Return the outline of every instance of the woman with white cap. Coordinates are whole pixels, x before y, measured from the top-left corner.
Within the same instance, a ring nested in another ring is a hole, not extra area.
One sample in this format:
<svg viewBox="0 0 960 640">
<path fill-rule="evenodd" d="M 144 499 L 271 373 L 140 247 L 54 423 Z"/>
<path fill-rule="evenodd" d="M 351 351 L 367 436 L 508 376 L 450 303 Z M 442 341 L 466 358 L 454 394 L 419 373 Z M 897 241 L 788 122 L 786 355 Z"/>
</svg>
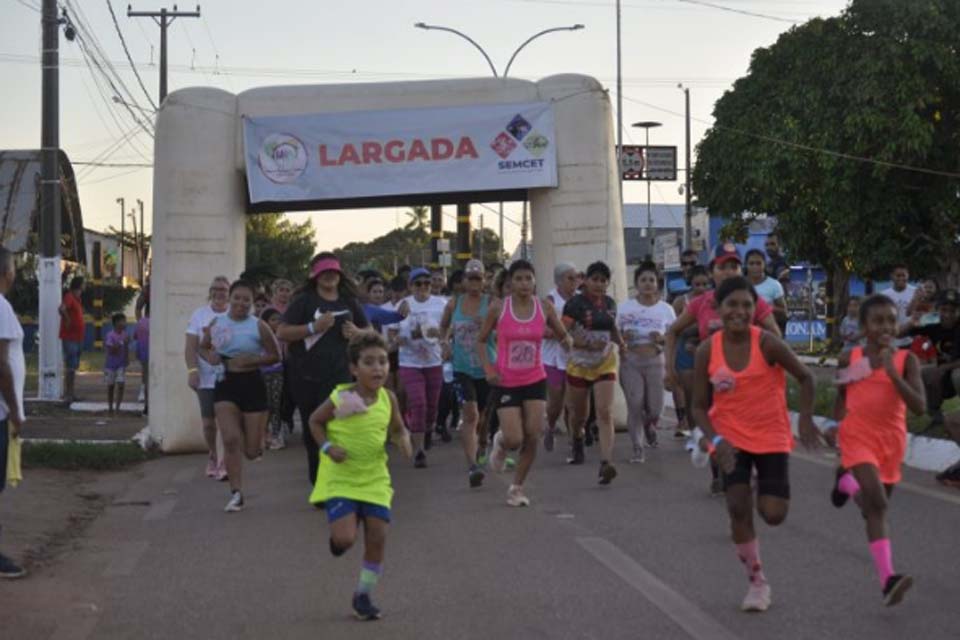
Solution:
<svg viewBox="0 0 960 640">
<path fill-rule="evenodd" d="M 311 259 L 308 279 L 298 291 L 285 313 L 276 336 L 288 343 L 290 382 L 291 391 L 301 416 L 302 424 L 307 425 L 314 410 L 326 400 L 337 385 L 351 381 L 347 351 L 348 340 L 360 329 L 368 327 L 368 321 L 358 300 L 358 295 L 350 278 L 344 277 L 339 261 L 333 253 L 323 252 Z M 304 428 L 303 437 L 308 459 L 308 472 L 311 485 L 315 484 L 319 458 L 319 448 L 308 428 Z"/>
</svg>

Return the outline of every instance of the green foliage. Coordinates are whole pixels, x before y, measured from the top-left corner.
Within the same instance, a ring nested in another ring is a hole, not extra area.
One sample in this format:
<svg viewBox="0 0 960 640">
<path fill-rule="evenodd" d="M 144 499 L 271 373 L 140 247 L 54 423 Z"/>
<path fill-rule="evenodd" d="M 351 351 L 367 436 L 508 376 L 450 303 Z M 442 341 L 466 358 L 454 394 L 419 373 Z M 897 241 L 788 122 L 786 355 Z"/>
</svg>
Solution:
<svg viewBox="0 0 960 640">
<path fill-rule="evenodd" d="M 426 206 L 414 206 L 404 213 L 411 218 L 404 227 L 404 230 L 410 230 L 421 231 L 429 233 L 430 227 L 430 208 Z"/>
<path fill-rule="evenodd" d="M 315 251 L 314 236 L 314 229 L 309 219 L 296 224 L 279 213 L 248 215 L 246 223 L 246 269 L 243 276 L 266 287 L 275 278 L 286 278 L 295 283 L 303 279 L 309 262 Z"/>
<path fill-rule="evenodd" d="M 840 17 L 814 20 L 785 32 L 772 47 L 755 50 L 748 73 L 714 105 L 715 124 L 700 144 L 693 181 L 699 204 L 733 220 L 746 211 L 776 215 L 786 248 L 793 257 L 864 276 L 873 276 L 904 260 L 918 274 L 936 272 L 956 248 L 960 219 L 957 179 L 841 157 L 804 148 L 825 149 L 862 158 L 950 173 L 960 173 L 960 62 L 956 35 L 960 30 L 960 3 L 950 0 L 907 2 L 900 0 L 854 0 Z"/>
<path fill-rule="evenodd" d="M 36 257 L 24 253 L 17 265 L 17 277 L 13 287 L 7 296 L 16 313 L 21 316 L 36 318 L 39 312 L 39 285 L 36 272 Z M 123 311 L 138 293 L 140 289 L 132 287 L 122 287 L 117 283 L 103 285 L 104 304 L 103 309 L 105 318 L 115 311 Z M 93 315 L 94 290 L 89 284 L 89 274 L 86 278 L 88 283 L 83 293 L 83 305 L 85 313 Z M 66 273 L 67 280 L 78 272 Z"/>
<path fill-rule="evenodd" d="M 35 468 L 39 467 L 73 471 L 78 470 L 111 471 L 120 470 L 149 459 L 153 456 L 134 443 L 112 444 L 100 444 L 68 442 L 64 443 L 24 443 L 22 453 L 22 463 L 25 468 Z"/>
<path fill-rule="evenodd" d="M 386 274 L 394 273 L 396 266 L 407 264 L 420 265 L 430 260 L 430 239 L 428 231 L 418 228 L 400 228 L 367 242 L 353 242 L 334 250 L 344 270 L 351 274 L 365 268 L 376 269 Z"/>
</svg>

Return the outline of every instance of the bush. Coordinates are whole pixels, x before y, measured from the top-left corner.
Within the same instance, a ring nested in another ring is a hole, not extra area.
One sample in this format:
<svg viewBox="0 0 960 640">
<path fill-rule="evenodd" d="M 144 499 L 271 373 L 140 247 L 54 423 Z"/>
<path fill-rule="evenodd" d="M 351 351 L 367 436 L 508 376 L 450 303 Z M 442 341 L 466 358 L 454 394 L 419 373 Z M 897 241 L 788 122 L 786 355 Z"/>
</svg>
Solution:
<svg viewBox="0 0 960 640">
<path fill-rule="evenodd" d="M 22 457 L 23 468 L 48 468 L 69 471 L 83 470 L 110 471 L 120 470 L 153 458 L 154 454 L 148 453 L 134 443 L 110 444 L 100 444 L 69 442 L 58 443 L 28 443 L 23 444 Z"/>
</svg>

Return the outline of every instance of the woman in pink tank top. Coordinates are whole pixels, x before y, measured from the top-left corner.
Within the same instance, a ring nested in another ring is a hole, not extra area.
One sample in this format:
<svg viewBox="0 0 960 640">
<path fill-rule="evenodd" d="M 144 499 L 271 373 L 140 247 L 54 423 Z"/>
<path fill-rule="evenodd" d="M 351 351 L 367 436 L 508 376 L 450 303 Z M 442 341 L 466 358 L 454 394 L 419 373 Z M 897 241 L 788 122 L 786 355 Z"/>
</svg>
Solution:
<svg viewBox="0 0 960 640">
<path fill-rule="evenodd" d="M 753 517 L 754 502 L 752 480 L 754 469 L 756 473 L 757 512 L 768 525 L 777 526 L 786 519 L 790 496 L 788 462 L 793 440 L 786 404 L 786 370 L 801 386 L 799 428 L 801 440 L 809 449 L 818 446 L 820 436 L 812 420 L 815 391 L 814 376 L 778 336 L 752 325 L 758 296 L 749 281 L 738 276 L 724 281 L 715 293 L 722 329 L 700 344 L 696 352 L 692 416 L 704 435 L 700 440 L 701 449 L 712 453 L 722 472 L 733 540 L 739 558 L 745 567 L 750 585 L 741 607 L 745 611 L 765 611 L 771 603 L 770 588 L 762 569 Z"/>
<path fill-rule="evenodd" d="M 527 261 L 520 260 L 512 263 L 508 271 L 511 293 L 502 301 L 492 301 L 477 340 L 479 358 L 490 384 L 499 387 L 501 393 L 497 410 L 500 427 L 493 441 L 489 464 L 492 471 L 501 472 L 505 463 L 507 450 L 521 448 L 513 483 L 508 490 L 507 503 L 512 506 L 526 506 L 530 504 L 522 488 L 536 455 L 537 446 L 544 422 L 546 394 L 546 373 L 542 359 L 542 343 L 546 326 L 550 327 L 567 350 L 572 342 L 551 304 L 539 301 L 535 294 L 535 276 L 533 266 Z M 490 363 L 484 344 L 494 330 L 497 338 L 497 363 Z"/>
<path fill-rule="evenodd" d="M 885 605 L 891 606 L 900 602 L 913 581 L 912 576 L 894 573 L 891 544 L 886 527 L 886 513 L 892 488 L 902 478 L 900 469 L 906 450 L 906 413 L 908 406 L 915 414 L 922 415 L 927 407 L 919 359 L 914 354 L 896 348 L 898 313 L 896 305 L 887 296 L 877 295 L 864 300 L 859 311 L 860 328 L 866 338 L 866 347 L 857 347 L 841 356 L 838 371 L 839 392 L 835 417 L 840 420 L 839 439 L 842 467 L 837 470 L 831 501 L 839 509 L 851 496 L 859 503 L 865 521 L 867 536 Z"/>
</svg>

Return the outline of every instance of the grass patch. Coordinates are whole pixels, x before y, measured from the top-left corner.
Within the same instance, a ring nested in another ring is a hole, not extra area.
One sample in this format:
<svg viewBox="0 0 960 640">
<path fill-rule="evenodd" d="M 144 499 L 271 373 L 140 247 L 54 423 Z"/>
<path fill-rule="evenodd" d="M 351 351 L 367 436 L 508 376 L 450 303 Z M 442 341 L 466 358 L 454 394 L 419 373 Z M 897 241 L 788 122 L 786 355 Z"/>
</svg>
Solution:
<svg viewBox="0 0 960 640">
<path fill-rule="evenodd" d="M 39 376 L 38 369 L 38 355 L 37 350 L 26 354 L 25 358 L 26 362 L 26 370 L 25 387 L 28 397 L 39 392 L 38 381 Z M 102 351 L 86 351 L 81 354 L 79 372 L 102 372 L 105 360 L 105 353 Z"/>
<path fill-rule="evenodd" d="M 99 444 L 68 442 L 66 443 L 23 443 L 22 464 L 24 468 L 47 468 L 70 471 L 82 470 L 105 471 L 121 470 L 157 456 L 145 451 L 135 443 L 107 444 Z"/>
</svg>

